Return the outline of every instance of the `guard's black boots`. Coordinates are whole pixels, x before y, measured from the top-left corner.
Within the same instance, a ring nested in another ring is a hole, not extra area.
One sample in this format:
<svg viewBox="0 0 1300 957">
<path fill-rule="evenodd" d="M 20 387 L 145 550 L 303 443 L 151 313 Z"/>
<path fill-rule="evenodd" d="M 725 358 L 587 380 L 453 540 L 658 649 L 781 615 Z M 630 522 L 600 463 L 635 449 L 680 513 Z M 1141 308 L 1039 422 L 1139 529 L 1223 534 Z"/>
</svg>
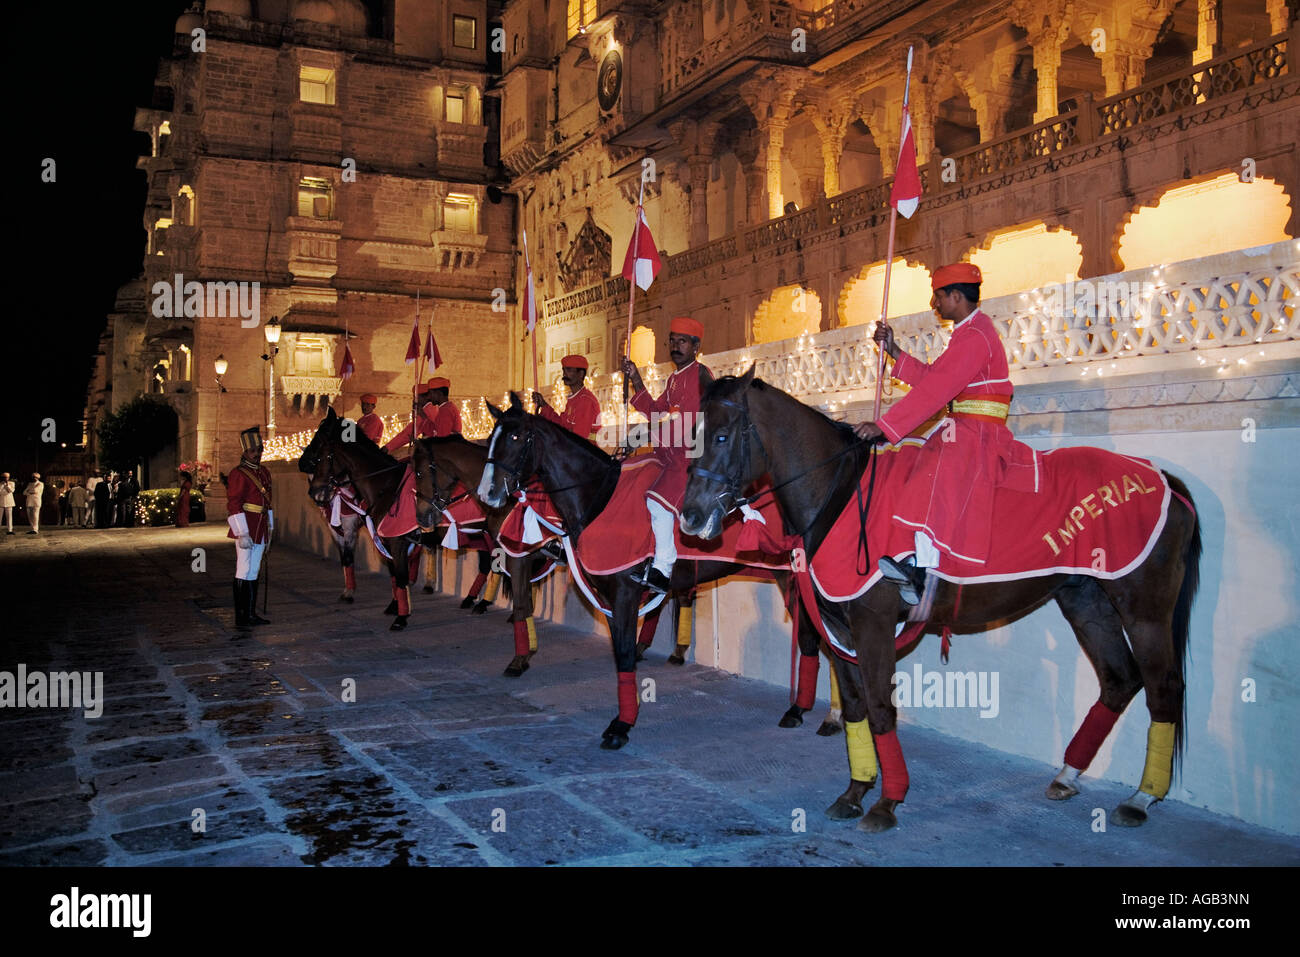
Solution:
<svg viewBox="0 0 1300 957">
<path fill-rule="evenodd" d="M 256 611 L 258 584 L 257 580 L 244 582 L 247 595 L 247 623 L 250 625 L 263 625 L 270 624 L 270 621 L 259 616 Z"/>
<path fill-rule="evenodd" d="M 913 606 L 918 604 L 924 588 L 926 573 L 924 569 L 917 568 L 915 564 L 915 556 L 910 556 L 901 563 L 890 557 L 886 556 L 879 559 L 878 565 L 883 577 L 898 583 L 900 595 L 905 603 Z"/>
<path fill-rule="evenodd" d="M 668 577 L 654 567 L 651 560 L 647 560 L 642 567 L 631 575 L 632 581 L 645 587 L 658 594 L 666 594 L 670 589 L 670 583 Z"/>
<path fill-rule="evenodd" d="M 245 594 L 246 581 L 234 578 L 233 585 L 235 616 L 235 627 L 241 629 L 249 628 L 249 624 L 247 612 L 247 598 Z"/>
</svg>

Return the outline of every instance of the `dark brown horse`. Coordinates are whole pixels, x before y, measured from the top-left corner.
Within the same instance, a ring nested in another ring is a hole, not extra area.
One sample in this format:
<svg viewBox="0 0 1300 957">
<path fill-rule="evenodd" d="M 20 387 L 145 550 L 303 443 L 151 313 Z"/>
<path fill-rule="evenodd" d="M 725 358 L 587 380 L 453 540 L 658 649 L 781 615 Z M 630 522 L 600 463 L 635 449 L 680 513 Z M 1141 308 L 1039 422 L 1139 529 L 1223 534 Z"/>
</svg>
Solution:
<svg viewBox="0 0 1300 957">
<path fill-rule="evenodd" d="M 538 476 L 562 520 L 570 541 L 576 545 L 583 532 L 608 503 L 619 479 L 620 462 L 592 443 L 543 418 L 528 414 L 513 393 L 511 407 L 504 411 L 487 404 L 496 424 L 490 438 L 486 465 L 478 490 L 479 498 L 491 507 L 504 507 L 517 490 Z M 602 604 L 610 610 L 609 622 L 618 679 L 619 713 L 603 732 L 601 748 L 616 749 L 626 744 L 638 712 L 638 689 L 635 682 L 637 618 L 644 588 L 632 580 L 631 569 L 615 575 L 589 576 L 588 581 Z M 678 560 L 669 581 L 673 591 L 683 591 L 745 570 L 746 566 L 729 562 Z M 846 701 L 855 697 L 853 673 L 847 668 L 841 676 L 841 691 Z M 810 636 L 812 656 L 818 654 L 814 626 L 804 617 L 799 634 Z M 798 722 L 805 708 L 792 708 L 796 713 L 788 725 Z"/>
<path fill-rule="evenodd" d="M 311 475 L 309 493 L 318 506 L 324 507 L 339 488 L 351 485 L 367 508 L 367 514 L 377 525 L 394 505 L 407 467 L 384 451 L 358 429 L 349 429 L 345 437 L 342 419 L 331 408 L 300 460 L 299 469 Z M 418 528 L 403 536 L 380 538 L 384 548 L 392 558 L 387 560 L 393 589 L 393 599 L 385 613 L 396 614 L 390 630 L 403 630 L 408 624 L 409 612 L 410 555 L 420 547 L 436 547 L 440 536 L 424 533 Z"/>
<path fill-rule="evenodd" d="M 1127 575 L 1110 581 L 1080 574 L 1056 574 L 1001 583 L 957 585 L 940 580 L 929 623 L 969 632 L 1016 619 L 1055 599 L 1097 673 L 1101 696 L 1068 749 L 1065 765 L 1049 787 L 1046 796 L 1059 801 L 1079 793 L 1075 781 L 1106 737 L 1114 721 L 1140 689 L 1145 689 L 1151 724 L 1142 786 L 1115 811 L 1118 823 L 1133 826 L 1144 822 L 1149 806 L 1165 796 L 1184 744 L 1184 684 L 1191 605 L 1197 589 L 1201 538 L 1194 507 L 1184 483 L 1165 473 L 1172 492 L 1167 520 L 1146 560 Z M 801 530 L 809 561 L 855 493 L 871 452 L 850 430 L 753 376 L 753 367 L 744 376 L 719 378 L 702 398 L 703 452 L 693 467 L 682 510 L 681 527 L 686 534 L 715 537 L 723 516 L 738 505 L 745 489 L 767 472 L 787 525 Z M 865 830 L 880 831 L 896 825 L 894 809 L 906 794 L 907 774 L 895 732 L 897 711 L 891 699 L 896 625 L 903 615 L 897 584 L 883 578 L 859 597 L 841 605 L 816 596 L 827 627 L 840 632 L 856 653 L 866 691 L 865 714 L 845 701 L 846 732 L 866 718 L 884 773 L 884 794 L 859 825 Z M 888 489 L 876 489 L 877 507 L 887 507 Z"/>
</svg>

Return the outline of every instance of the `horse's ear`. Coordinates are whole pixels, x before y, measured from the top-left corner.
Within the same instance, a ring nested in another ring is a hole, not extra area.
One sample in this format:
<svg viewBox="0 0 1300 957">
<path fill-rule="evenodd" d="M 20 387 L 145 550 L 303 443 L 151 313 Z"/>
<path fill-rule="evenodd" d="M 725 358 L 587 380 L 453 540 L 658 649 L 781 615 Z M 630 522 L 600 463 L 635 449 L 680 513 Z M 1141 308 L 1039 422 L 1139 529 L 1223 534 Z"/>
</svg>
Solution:
<svg viewBox="0 0 1300 957">
<path fill-rule="evenodd" d="M 328 409 L 326 418 L 329 422 L 337 418 L 338 418 L 337 414 L 332 404 Z"/>
<path fill-rule="evenodd" d="M 742 388 L 747 388 L 750 386 L 754 379 L 756 367 L 756 363 L 752 363 L 741 378 Z"/>
<path fill-rule="evenodd" d="M 510 394 L 511 401 L 510 410 L 522 410 L 524 407 L 518 394 L 512 391 Z"/>
<path fill-rule="evenodd" d="M 489 413 L 493 418 L 495 420 L 499 420 L 504 415 L 503 411 L 490 402 L 486 402 L 486 406 Z"/>
</svg>

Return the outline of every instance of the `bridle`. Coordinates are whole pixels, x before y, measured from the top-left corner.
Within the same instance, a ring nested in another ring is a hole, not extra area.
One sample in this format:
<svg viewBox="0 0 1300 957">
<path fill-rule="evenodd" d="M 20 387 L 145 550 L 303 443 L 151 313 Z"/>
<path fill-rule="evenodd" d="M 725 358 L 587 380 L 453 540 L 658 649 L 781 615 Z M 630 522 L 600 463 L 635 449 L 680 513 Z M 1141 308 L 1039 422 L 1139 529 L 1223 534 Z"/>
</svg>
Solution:
<svg viewBox="0 0 1300 957">
<path fill-rule="evenodd" d="M 327 501 L 336 493 L 341 491 L 349 486 L 356 487 L 356 482 L 402 467 L 405 463 L 397 462 L 380 468 L 354 479 L 351 474 L 350 469 L 345 467 L 342 472 L 338 472 L 335 461 L 334 452 L 335 438 L 331 435 L 323 440 L 325 450 L 323 456 L 327 464 L 326 487 L 327 494 L 325 497 Z M 315 454 L 315 464 L 312 469 L 313 479 L 320 465 L 322 454 L 319 448 Z M 421 474 L 417 469 L 415 474 L 417 483 Z M 414 460 L 411 466 L 414 470 Z"/>
<path fill-rule="evenodd" d="M 452 491 L 459 480 L 453 475 L 450 482 L 445 489 L 440 488 L 437 480 L 438 468 L 436 458 L 430 453 L 426 452 L 429 458 L 429 474 L 432 493 L 427 498 L 422 491 L 423 472 L 417 465 L 419 454 L 414 454 L 411 462 L 416 481 L 416 489 L 417 505 L 426 501 L 439 513 L 446 511 L 457 502 L 470 497 L 469 491 L 453 496 Z"/>
<path fill-rule="evenodd" d="M 504 484 L 507 495 L 512 497 L 517 494 L 522 485 L 521 476 L 525 471 L 525 463 L 531 461 L 535 434 L 531 428 L 525 428 L 525 435 L 522 448 L 517 458 L 514 466 L 507 465 L 498 460 L 494 455 L 489 455 L 485 462 L 485 466 L 489 466 L 504 473 L 506 477 Z M 540 473 L 540 469 L 535 466 L 527 471 L 531 473 Z M 497 428 L 505 428 L 499 422 Z M 513 481 L 514 489 L 510 488 Z"/>
<path fill-rule="evenodd" d="M 533 458 L 535 432 L 526 419 L 522 426 L 525 431 L 522 448 L 514 466 L 504 464 L 491 455 L 487 459 L 485 465 L 501 470 L 506 475 L 505 486 L 507 496 L 516 497 L 522 488 L 521 476 L 526 474 L 541 477 L 542 471 L 540 464 L 527 465 Z M 622 459 L 611 456 L 604 474 L 598 478 L 587 478 L 582 481 L 563 486 L 547 489 L 547 494 L 551 496 L 567 491 L 588 486 L 598 480 L 603 486 L 621 471 Z M 586 511 L 578 520 L 577 528 L 585 530 L 600 502 L 599 493 L 593 497 Z M 499 422 L 496 428 L 504 428 Z"/>
</svg>

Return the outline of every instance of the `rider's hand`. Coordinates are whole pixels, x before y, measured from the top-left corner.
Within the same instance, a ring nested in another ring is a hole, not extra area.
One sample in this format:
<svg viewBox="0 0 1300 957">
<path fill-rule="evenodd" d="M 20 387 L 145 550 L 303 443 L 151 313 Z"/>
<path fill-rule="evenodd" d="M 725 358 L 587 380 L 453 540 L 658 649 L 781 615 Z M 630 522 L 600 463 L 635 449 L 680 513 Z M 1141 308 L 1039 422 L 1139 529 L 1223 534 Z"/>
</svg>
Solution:
<svg viewBox="0 0 1300 957">
<path fill-rule="evenodd" d="M 884 438 L 883 430 L 873 421 L 865 421 L 854 427 L 855 434 L 861 439 L 872 442 L 878 441 Z"/>
<path fill-rule="evenodd" d="M 881 344 L 882 348 L 893 358 L 897 359 L 899 354 L 899 349 L 895 342 L 892 329 L 887 323 L 879 322 L 876 327 L 873 338 L 876 342 Z"/>
<path fill-rule="evenodd" d="M 534 407 L 534 409 L 539 411 L 543 408 L 548 408 L 549 406 L 540 392 L 534 391 L 532 393 L 532 400 Z"/>
<path fill-rule="evenodd" d="M 237 547 L 240 549 L 251 549 L 253 546 L 252 538 L 248 535 L 240 535 L 237 540 Z"/>
<path fill-rule="evenodd" d="M 640 374 L 636 366 L 629 357 L 624 357 L 622 364 L 622 371 L 624 376 L 634 391 L 641 391 L 644 387 Z"/>
</svg>

